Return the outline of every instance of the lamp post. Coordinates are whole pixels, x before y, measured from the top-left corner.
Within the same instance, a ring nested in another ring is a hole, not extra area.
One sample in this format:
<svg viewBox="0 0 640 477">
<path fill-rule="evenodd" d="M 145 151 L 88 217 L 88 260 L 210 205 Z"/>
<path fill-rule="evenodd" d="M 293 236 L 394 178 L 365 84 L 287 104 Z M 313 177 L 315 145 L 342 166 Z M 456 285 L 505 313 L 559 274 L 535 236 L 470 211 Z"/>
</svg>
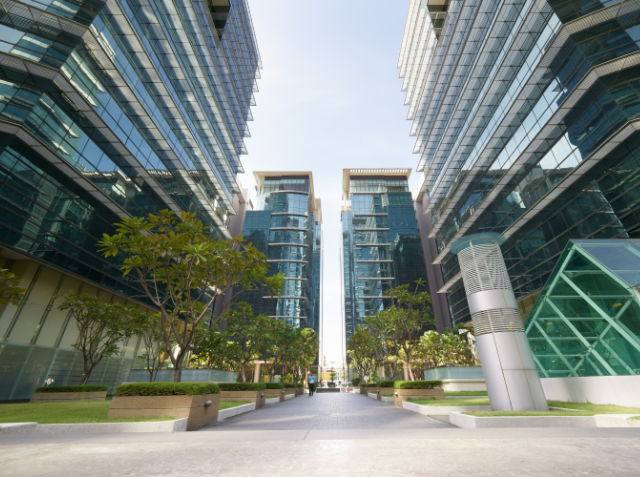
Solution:
<svg viewBox="0 0 640 477">
<path fill-rule="evenodd" d="M 531 349 L 525 333 L 515 297 L 500 248 L 506 238 L 499 233 L 482 233 L 467 236 L 457 240 L 450 246 L 451 252 L 458 255 L 459 262 L 481 362 L 492 410 L 504 411 L 548 410 L 547 404 Z"/>
</svg>

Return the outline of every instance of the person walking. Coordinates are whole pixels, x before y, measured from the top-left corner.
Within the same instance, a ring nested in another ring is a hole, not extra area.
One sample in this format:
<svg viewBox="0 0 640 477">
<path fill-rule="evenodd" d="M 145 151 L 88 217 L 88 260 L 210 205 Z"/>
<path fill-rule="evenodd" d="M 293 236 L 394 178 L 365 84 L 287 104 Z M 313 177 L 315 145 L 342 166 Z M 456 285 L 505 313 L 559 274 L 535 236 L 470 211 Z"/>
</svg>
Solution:
<svg viewBox="0 0 640 477">
<path fill-rule="evenodd" d="M 311 397 L 313 395 L 315 388 L 316 379 L 314 375 L 310 373 L 309 374 L 308 381 L 309 393 L 309 397 Z"/>
</svg>

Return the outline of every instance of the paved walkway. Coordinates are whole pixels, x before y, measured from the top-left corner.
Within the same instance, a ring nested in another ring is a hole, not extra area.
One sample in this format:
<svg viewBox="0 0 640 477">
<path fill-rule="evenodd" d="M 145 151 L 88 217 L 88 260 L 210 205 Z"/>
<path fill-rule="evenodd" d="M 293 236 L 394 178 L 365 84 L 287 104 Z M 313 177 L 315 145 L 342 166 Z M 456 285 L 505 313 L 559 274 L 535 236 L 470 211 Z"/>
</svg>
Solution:
<svg viewBox="0 0 640 477">
<path fill-rule="evenodd" d="M 586 477 L 635 477 L 639 476 L 640 428 L 575 428 L 459 429 L 360 395 L 346 394 L 321 394 L 310 398 L 305 396 L 229 419 L 215 427 L 196 432 L 174 433 L 69 434 L 47 435 L 0 435 L 0 476 L 39 477 L 89 476 L 94 477 L 289 477 L 294 476 L 323 477 L 329 474 L 338 477 L 369 477 L 373 474 L 409 477 Z"/>
<path fill-rule="evenodd" d="M 304 395 L 285 402 L 267 406 L 254 412 L 245 413 L 222 422 L 217 425 L 201 429 L 201 431 L 235 431 L 258 430 L 268 431 L 279 430 L 315 430 L 412 429 L 449 428 L 449 425 L 425 416 L 400 409 L 388 403 L 383 403 L 363 395 L 347 393 L 320 393 L 312 396 Z"/>
</svg>

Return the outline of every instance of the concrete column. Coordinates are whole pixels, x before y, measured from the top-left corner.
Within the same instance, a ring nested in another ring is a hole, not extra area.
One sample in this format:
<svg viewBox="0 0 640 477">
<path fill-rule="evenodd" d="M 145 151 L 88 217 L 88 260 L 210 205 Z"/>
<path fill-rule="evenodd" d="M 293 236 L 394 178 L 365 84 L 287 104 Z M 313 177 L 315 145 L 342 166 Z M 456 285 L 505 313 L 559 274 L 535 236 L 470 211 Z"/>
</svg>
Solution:
<svg viewBox="0 0 640 477">
<path fill-rule="evenodd" d="M 548 410 L 547 404 L 531 349 L 526 335 L 500 248 L 505 239 L 501 234 L 485 233 L 466 236 L 454 242 L 450 248 L 451 252 L 458 255 L 459 262 L 475 333 L 476 341 L 492 409 L 496 411 L 505 411 Z"/>
</svg>

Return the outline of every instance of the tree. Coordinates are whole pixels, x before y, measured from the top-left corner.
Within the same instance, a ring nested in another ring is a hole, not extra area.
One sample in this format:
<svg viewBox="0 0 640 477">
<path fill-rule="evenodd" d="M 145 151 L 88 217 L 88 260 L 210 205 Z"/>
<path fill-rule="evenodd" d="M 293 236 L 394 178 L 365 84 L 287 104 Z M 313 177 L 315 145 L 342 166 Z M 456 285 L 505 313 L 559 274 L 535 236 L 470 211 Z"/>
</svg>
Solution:
<svg viewBox="0 0 640 477">
<path fill-rule="evenodd" d="M 397 371 L 398 359 L 398 347 L 395 341 L 387 337 L 386 323 L 384 321 L 383 316 L 377 314 L 365 318 L 365 324 L 369 328 L 374 339 L 374 349 L 373 356 L 376 362 L 375 369 L 378 369 L 381 365 L 384 369 L 385 376 L 395 378 Z"/>
<path fill-rule="evenodd" d="M 146 368 L 150 375 L 150 382 L 154 382 L 158 372 L 164 360 L 160 358 L 165 351 L 164 338 L 164 334 L 161 328 L 158 314 L 155 315 L 148 315 L 146 321 L 142 323 L 140 329 L 137 334 L 141 337 L 144 348 L 143 358 L 146 360 Z"/>
<path fill-rule="evenodd" d="M 115 355 L 120 351 L 117 344 L 139 332 L 142 325 L 148 320 L 148 316 L 134 307 L 116 303 L 104 303 L 97 296 L 89 294 L 79 296 L 74 290 L 55 296 L 64 298 L 58 309 L 69 312 L 76 321 L 79 332 L 79 338 L 74 347 L 82 353 L 83 359 L 83 376 L 79 384 L 82 385 L 87 383 L 92 372 L 103 358 Z"/>
<path fill-rule="evenodd" d="M 251 306 L 246 303 L 242 302 L 227 310 L 224 318 L 227 324 L 225 334 L 229 339 L 226 346 L 220 348 L 241 378 L 242 382 L 246 382 L 246 368 L 254 366 L 255 362 L 263 356 L 271 338 L 269 331 L 273 326 L 273 319 L 263 315 L 255 315 Z"/>
<path fill-rule="evenodd" d="M 319 344 L 316 332 L 310 328 L 301 329 L 291 327 L 287 325 L 290 328 L 288 344 L 283 354 L 283 373 L 290 372 L 294 383 L 303 382 L 305 373 L 307 368 L 312 365 L 316 358 L 318 353 Z"/>
<path fill-rule="evenodd" d="M 415 348 L 415 352 L 422 357 L 429 367 L 439 367 L 447 365 L 469 366 L 476 364 L 476 360 L 466 336 L 466 329 L 462 335 L 460 326 L 453 329 L 447 329 L 441 334 L 436 331 L 426 331 Z"/>
<path fill-rule="evenodd" d="M 235 290 L 228 300 L 223 299 L 223 310 L 227 309 L 241 291 L 262 290 L 272 296 L 280 294 L 284 284 L 284 275 L 267 276 L 268 268 L 266 257 L 250 244 L 243 244 L 241 236 L 225 240 L 215 240 L 209 236 L 209 229 L 191 213 L 181 212 L 179 217 L 169 210 L 164 210 L 144 218 L 124 218 L 116 226 L 117 234 L 110 236 L 105 234 L 99 244 L 105 257 L 115 257 L 122 253 L 125 257 L 121 269 L 125 277 L 132 274 L 151 301 L 160 312 L 160 323 L 164 334 L 165 346 L 175 370 L 175 382 L 180 382 L 184 359 L 188 353 L 199 346 L 206 336 L 203 327 L 212 328 L 215 323 L 211 322 L 211 311 L 216 299 Z M 175 341 L 176 353 L 170 352 Z"/>
<path fill-rule="evenodd" d="M 413 291 L 410 291 L 409 285 L 401 285 L 386 292 L 385 296 L 392 300 L 393 305 L 384 310 L 377 313 L 377 318 L 382 324 L 386 337 L 394 341 L 403 354 L 411 380 L 415 380 L 411 365 L 413 357 L 413 349 L 421 331 L 425 326 L 434 324 L 434 320 L 430 317 L 431 309 L 431 296 L 426 292 L 421 292 L 420 288 L 424 287 L 424 281 L 422 279 L 415 281 L 416 285 Z"/>
<path fill-rule="evenodd" d="M 20 288 L 19 285 L 19 279 L 7 269 L 0 269 L 0 305 L 9 302 L 15 305 L 19 305 L 23 300 L 28 289 Z"/>
<path fill-rule="evenodd" d="M 361 325 L 356 328 L 354 333 L 350 336 L 347 347 L 347 355 L 363 380 L 367 380 L 371 376 L 375 361 L 374 362 L 375 345 L 376 339 L 367 326 Z"/>
</svg>

